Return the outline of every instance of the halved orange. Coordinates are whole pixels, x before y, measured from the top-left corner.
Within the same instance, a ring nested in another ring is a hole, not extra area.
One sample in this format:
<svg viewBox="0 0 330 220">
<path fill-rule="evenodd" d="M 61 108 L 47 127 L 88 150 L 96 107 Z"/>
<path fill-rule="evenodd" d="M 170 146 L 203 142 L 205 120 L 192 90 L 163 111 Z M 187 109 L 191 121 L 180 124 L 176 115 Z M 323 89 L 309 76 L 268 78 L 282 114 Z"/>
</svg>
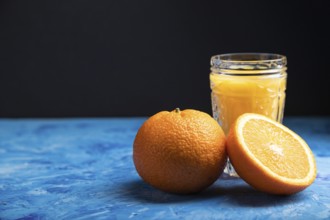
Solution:
<svg viewBox="0 0 330 220">
<path fill-rule="evenodd" d="M 316 163 L 312 151 L 303 139 L 287 127 L 265 116 L 258 114 L 247 113 L 240 116 L 231 127 L 227 140 L 227 152 L 230 160 L 239 176 L 253 187 L 258 190 L 273 194 L 278 194 L 289 195 L 300 191 L 312 184 L 316 177 Z"/>
</svg>

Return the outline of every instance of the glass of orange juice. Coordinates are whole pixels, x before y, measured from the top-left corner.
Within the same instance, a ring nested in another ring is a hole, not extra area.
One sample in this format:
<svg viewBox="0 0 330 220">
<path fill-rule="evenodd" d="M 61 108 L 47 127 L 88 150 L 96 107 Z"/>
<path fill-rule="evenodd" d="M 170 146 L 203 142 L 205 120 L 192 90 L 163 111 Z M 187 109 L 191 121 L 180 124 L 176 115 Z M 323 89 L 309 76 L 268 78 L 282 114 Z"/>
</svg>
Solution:
<svg viewBox="0 0 330 220">
<path fill-rule="evenodd" d="M 228 133 L 231 125 L 237 117 L 244 113 L 258 113 L 269 117 L 279 122 L 282 122 L 284 110 L 286 83 L 287 78 L 286 67 L 287 62 L 285 56 L 277 54 L 261 53 L 234 53 L 232 54 L 224 54 L 211 57 L 211 70 L 210 77 L 211 95 L 213 116 L 218 122 L 226 134 Z M 228 160 L 224 172 L 231 176 L 238 176 Z"/>
</svg>

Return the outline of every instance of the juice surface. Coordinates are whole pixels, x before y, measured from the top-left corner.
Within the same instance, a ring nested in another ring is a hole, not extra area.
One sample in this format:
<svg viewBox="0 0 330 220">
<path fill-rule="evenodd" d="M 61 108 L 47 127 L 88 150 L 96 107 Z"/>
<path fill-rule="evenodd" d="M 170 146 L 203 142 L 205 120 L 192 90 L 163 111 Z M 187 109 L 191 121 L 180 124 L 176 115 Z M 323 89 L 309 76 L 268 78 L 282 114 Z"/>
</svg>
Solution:
<svg viewBox="0 0 330 220">
<path fill-rule="evenodd" d="M 229 75 L 225 74 L 211 73 L 210 78 L 212 93 L 212 103 L 216 108 L 213 107 L 213 114 L 220 124 L 226 134 L 229 132 L 230 126 L 236 119 L 240 115 L 244 113 L 257 113 L 265 115 L 277 121 L 281 122 L 283 117 L 286 82 L 286 75 L 281 74 L 259 75 Z"/>
</svg>

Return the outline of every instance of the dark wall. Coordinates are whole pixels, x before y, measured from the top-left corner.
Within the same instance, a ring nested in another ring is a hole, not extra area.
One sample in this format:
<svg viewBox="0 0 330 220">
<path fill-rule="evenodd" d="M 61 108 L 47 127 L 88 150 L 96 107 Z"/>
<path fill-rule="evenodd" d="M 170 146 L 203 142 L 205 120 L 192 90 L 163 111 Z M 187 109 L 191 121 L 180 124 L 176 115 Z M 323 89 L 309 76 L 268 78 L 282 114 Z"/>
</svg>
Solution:
<svg viewBox="0 0 330 220">
<path fill-rule="evenodd" d="M 58 117 L 81 116 L 139 116 L 150 115 L 162 110 L 171 110 L 177 107 L 198 109 L 211 113 L 209 81 L 209 58 L 216 54 L 234 52 L 267 52 L 285 54 L 288 59 L 288 85 L 285 115 L 330 115 L 329 103 L 330 98 L 329 79 L 329 11 L 325 1 L 199 1 L 148 1 L 106 0 L 24 1 L 5 0 L 0 2 L 0 117 Z"/>
</svg>

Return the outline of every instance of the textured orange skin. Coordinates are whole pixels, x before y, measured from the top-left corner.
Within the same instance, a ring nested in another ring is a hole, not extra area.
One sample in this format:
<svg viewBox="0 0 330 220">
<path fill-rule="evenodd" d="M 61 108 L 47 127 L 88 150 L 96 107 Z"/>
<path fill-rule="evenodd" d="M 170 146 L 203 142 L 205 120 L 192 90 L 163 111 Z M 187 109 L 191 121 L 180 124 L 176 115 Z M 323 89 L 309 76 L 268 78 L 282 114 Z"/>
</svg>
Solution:
<svg viewBox="0 0 330 220">
<path fill-rule="evenodd" d="M 256 189 L 267 193 L 281 195 L 290 195 L 302 191 L 307 187 L 313 182 L 309 182 L 304 184 L 289 184 L 280 180 L 275 178 L 257 164 L 247 155 L 236 137 L 237 137 L 237 119 L 236 122 L 232 125 L 227 137 L 226 147 L 229 158 L 235 170 L 240 177 L 246 182 Z"/>
<path fill-rule="evenodd" d="M 225 136 L 221 128 L 215 120 L 207 114 L 196 110 L 192 110 L 188 109 L 183 111 L 171 111 L 173 112 L 163 111 L 158 113 L 146 120 L 138 131 L 133 144 L 133 158 L 136 170 L 143 180 L 158 189 L 168 192 L 186 194 L 199 192 L 212 184 L 220 176 L 223 171 L 227 156 L 225 149 Z"/>
</svg>

